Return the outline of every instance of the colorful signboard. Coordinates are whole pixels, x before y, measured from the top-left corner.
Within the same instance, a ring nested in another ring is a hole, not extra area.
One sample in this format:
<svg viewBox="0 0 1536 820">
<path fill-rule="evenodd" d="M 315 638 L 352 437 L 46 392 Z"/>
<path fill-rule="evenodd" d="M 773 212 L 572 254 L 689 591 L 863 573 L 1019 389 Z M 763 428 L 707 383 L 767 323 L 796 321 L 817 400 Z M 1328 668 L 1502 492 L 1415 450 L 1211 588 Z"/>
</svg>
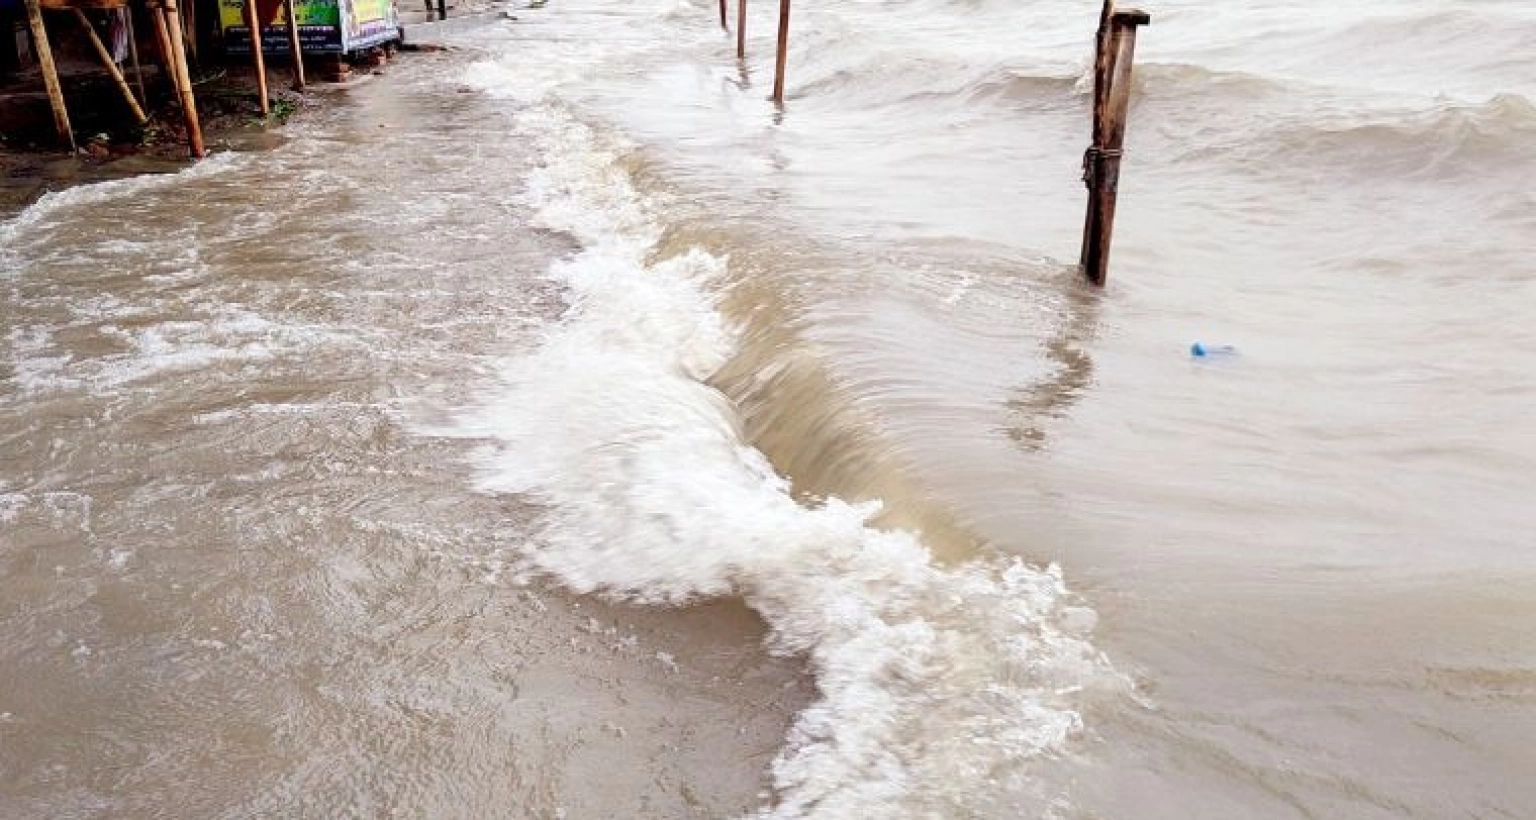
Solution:
<svg viewBox="0 0 1536 820">
<path fill-rule="evenodd" d="M 294 0 L 301 48 L 306 53 L 349 53 L 399 39 L 399 23 L 393 0 Z M 257 0 L 257 15 L 263 18 L 262 33 L 263 51 L 268 54 L 286 54 L 288 50 L 287 16 L 280 0 Z M 219 0 L 220 22 L 226 48 L 230 53 L 249 53 L 251 45 L 248 25 L 245 19 L 246 6 L 243 0 Z"/>
</svg>

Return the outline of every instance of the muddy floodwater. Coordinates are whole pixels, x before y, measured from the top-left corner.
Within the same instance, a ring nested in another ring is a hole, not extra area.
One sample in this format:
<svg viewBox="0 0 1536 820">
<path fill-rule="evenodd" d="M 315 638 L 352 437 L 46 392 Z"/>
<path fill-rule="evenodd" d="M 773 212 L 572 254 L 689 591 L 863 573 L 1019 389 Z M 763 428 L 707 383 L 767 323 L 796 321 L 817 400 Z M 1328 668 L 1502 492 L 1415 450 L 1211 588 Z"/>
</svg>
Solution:
<svg viewBox="0 0 1536 820">
<path fill-rule="evenodd" d="M 1109 287 L 1091 291 L 1076 275 L 1096 2 L 828 0 L 795 8 L 786 105 L 768 102 L 776 3 L 749 6 L 747 60 L 739 64 L 712 2 L 568 0 L 461 28 L 449 52 L 417 55 L 325 98 L 268 149 L 225 153 L 186 169 L 70 187 L 0 220 L 0 818 L 1051 818 L 1063 820 L 1536 817 L 1536 50 L 1536 11 L 1512 1 L 1363 0 L 1352 4 L 1159 0 L 1140 36 Z"/>
</svg>

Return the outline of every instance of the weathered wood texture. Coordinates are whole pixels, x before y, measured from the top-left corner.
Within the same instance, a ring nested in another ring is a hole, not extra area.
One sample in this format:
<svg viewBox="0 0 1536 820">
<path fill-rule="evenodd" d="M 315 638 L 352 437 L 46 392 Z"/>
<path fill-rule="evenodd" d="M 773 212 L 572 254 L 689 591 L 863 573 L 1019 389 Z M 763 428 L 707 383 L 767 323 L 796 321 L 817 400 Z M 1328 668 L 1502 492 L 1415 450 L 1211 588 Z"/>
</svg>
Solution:
<svg viewBox="0 0 1536 820">
<path fill-rule="evenodd" d="M 263 116 L 270 115 L 270 104 L 264 60 L 264 50 L 262 45 L 261 20 L 256 0 L 245 0 L 245 17 L 249 29 L 252 46 L 252 58 L 257 81 L 260 111 Z"/>
<path fill-rule="evenodd" d="M 59 140 L 69 145 L 72 152 L 76 146 L 63 95 L 62 89 L 42 13 L 38 0 L 26 0 L 26 9 L 28 21 L 33 37 L 38 61 L 51 107 Z"/>
<path fill-rule="evenodd" d="M 1084 179 L 1089 191 L 1080 264 L 1085 276 L 1094 286 L 1103 286 L 1107 280 L 1107 267 L 1118 195 L 1118 184 L 1131 88 L 1131 79 L 1137 28 L 1150 22 L 1150 16 L 1138 10 L 1114 10 L 1111 3 L 1106 3 L 1105 24 L 1099 36 L 1100 46 L 1095 65 L 1095 81 L 1093 141 L 1084 158 Z"/>
<path fill-rule="evenodd" d="M 738 0 L 737 43 L 737 55 L 738 59 L 745 59 L 745 49 L 747 24 L 747 0 Z"/>
<path fill-rule="evenodd" d="M 165 0 L 161 6 L 151 8 L 151 14 L 161 35 L 161 41 L 169 45 L 169 52 L 163 57 L 171 65 L 174 82 L 187 127 L 189 150 L 194 158 L 203 158 L 206 153 L 193 91 L 180 17 L 174 0 Z"/>
<path fill-rule="evenodd" d="M 780 7 L 777 44 L 775 79 L 772 99 L 776 102 L 782 104 L 784 97 L 784 89 L 791 4 L 791 0 L 780 0 Z"/>
</svg>

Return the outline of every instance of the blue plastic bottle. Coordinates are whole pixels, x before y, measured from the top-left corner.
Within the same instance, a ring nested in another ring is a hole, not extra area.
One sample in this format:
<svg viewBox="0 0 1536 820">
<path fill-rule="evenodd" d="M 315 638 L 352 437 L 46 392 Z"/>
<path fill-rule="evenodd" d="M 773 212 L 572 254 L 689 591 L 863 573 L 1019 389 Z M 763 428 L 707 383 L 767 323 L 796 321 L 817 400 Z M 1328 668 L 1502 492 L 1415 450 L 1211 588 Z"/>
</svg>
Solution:
<svg viewBox="0 0 1536 820">
<path fill-rule="evenodd" d="M 1207 345 L 1197 340 L 1190 347 L 1190 356 L 1198 358 L 1228 356 L 1237 355 L 1237 349 L 1230 345 Z"/>
</svg>

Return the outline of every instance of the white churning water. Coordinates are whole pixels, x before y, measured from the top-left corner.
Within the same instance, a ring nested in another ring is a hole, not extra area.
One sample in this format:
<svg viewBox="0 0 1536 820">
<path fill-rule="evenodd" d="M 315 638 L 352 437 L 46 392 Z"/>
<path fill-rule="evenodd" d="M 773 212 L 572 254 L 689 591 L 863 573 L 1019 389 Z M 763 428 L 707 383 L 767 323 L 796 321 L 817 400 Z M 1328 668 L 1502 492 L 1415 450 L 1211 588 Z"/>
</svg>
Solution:
<svg viewBox="0 0 1536 820">
<path fill-rule="evenodd" d="M 1512 2 L 1224 3 L 1160 0 L 1141 36 L 1109 289 L 1093 294 L 1076 280 L 1088 51 L 1098 3 L 1015 0 L 804 0 L 795 8 L 786 106 L 767 102 L 776 3 L 750 6 L 748 61 L 739 65 L 712 2 L 560 0 L 461 34 L 462 52 L 416 57 L 345 93 L 269 153 L 227 156 L 182 173 L 56 193 L 0 225 L 0 601 L 0 816 L 253 816 L 933 818 L 1492 818 L 1536 815 L 1536 513 L 1536 330 L 1536 12 Z M 1194 341 L 1236 347 L 1236 356 L 1192 360 Z"/>
</svg>

